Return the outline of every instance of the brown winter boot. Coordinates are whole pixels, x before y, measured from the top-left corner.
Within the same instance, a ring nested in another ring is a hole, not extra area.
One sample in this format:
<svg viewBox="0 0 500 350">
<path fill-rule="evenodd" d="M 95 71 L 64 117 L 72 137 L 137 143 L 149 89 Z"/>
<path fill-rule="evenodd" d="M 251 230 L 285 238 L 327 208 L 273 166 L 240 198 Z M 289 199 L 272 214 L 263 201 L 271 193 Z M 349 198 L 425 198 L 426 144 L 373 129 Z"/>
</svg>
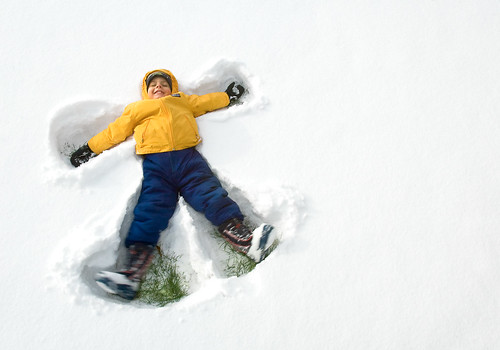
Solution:
<svg viewBox="0 0 500 350">
<path fill-rule="evenodd" d="M 218 230 L 226 241 L 230 243 L 234 249 L 246 255 L 257 263 L 262 261 L 271 253 L 278 243 L 277 233 L 273 226 L 268 224 L 262 224 L 253 231 L 251 231 L 241 220 L 233 218 L 227 221 L 218 227 Z"/>
<path fill-rule="evenodd" d="M 125 299 L 130 300 L 134 299 L 139 288 L 140 283 L 152 261 L 154 248 L 154 246 L 139 242 L 132 245 L 128 248 L 128 260 L 125 269 L 116 272 L 106 271 L 101 271 L 97 273 L 95 278 L 97 285 L 107 292 L 112 294 L 116 294 Z"/>
<path fill-rule="evenodd" d="M 252 239 L 252 232 L 240 219 L 234 218 L 229 220 L 228 220 L 218 227 L 219 232 L 225 240 L 231 244 L 234 249 L 242 253 L 246 254 L 250 248 Z"/>
</svg>

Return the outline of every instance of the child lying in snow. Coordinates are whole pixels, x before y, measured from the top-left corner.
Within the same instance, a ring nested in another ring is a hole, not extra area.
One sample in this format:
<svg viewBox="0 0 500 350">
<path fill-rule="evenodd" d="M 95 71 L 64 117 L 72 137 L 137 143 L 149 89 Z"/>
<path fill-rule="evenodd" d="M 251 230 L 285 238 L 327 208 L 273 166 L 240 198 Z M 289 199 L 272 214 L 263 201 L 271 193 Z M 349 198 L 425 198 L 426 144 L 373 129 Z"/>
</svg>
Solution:
<svg viewBox="0 0 500 350">
<path fill-rule="evenodd" d="M 231 105 L 241 97 L 245 90 L 242 86 L 232 82 L 225 92 L 216 92 L 203 95 L 187 95 L 178 91 L 178 83 L 174 75 L 167 70 L 159 69 L 147 73 L 143 79 L 142 92 L 143 100 L 128 105 L 121 116 L 71 155 L 71 164 L 77 167 L 106 150 L 123 141 L 133 133 L 136 143 L 136 153 L 143 156 L 143 172 L 144 178 L 139 200 L 134 210 L 134 218 L 125 241 L 129 257 L 127 267 L 117 272 L 102 271 L 97 274 L 96 281 L 104 290 L 128 299 L 134 299 L 140 282 L 152 260 L 153 250 L 157 243 L 161 232 L 167 228 L 168 223 L 174 212 L 180 195 L 196 210 L 204 213 L 234 249 L 247 255 L 258 263 L 265 257 L 275 237 L 271 226 L 252 232 L 243 222 L 243 215 L 235 202 L 230 199 L 204 158 L 194 147 L 201 142 L 195 118 L 205 113 Z"/>
</svg>

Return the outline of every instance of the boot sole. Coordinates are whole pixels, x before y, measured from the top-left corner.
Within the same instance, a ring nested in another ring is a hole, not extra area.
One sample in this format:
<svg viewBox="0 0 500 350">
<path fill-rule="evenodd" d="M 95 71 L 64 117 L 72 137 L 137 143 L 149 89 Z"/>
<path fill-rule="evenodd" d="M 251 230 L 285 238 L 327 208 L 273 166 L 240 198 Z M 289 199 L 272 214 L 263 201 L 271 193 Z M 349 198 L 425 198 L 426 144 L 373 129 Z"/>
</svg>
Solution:
<svg viewBox="0 0 500 350">
<path fill-rule="evenodd" d="M 96 274 L 95 279 L 97 285 L 106 292 L 108 293 L 117 295 L 125 299 L 130 300 L 134 299 L 137 292 L 138 287 L 138 283 L 130 281 L 129 279 L 122 274 L 108 271 L 101 271 Z"/>
<path fill-rule="evenodd" d="M 274 243 L 277 241 L 277 233 L 275 229 L 272 225 L 263 224 L 257 228 L 253 231 L 252 243 L 247 255 L 253 260 L 257 263 L 259 263 L 265 259 L 270 253 Z"/>
</svg>

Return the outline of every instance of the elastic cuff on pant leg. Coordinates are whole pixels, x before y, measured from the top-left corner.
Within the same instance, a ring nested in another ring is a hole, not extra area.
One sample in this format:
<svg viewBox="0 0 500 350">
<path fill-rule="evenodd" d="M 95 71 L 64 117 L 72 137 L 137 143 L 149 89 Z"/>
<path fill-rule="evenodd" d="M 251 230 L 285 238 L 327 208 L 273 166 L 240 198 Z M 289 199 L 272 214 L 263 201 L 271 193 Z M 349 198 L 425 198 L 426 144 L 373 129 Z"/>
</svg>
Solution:
<svg viewBox="0 0 500 350">
<path fill-rule="evenodd" d="M 214 222 L 212 222 L 214 226 L 218 227 L 232 219 L 238 219 L 242 221 L 244 220 L 244 216 L 240 213 L 235 215 L 230 215 L 227 217 L 222 218 L 224 219 L 219 219 L 218 221 Z"/>
<path fill-rule="evenodd" d="M 157 242 L 151 242 L 139 241 L 126 239 L 125 242 L 125 247 L 128 248 L 132 245 L 140 243 L 153 246 L 154 248 L 157 244 Z"/>
</svg>

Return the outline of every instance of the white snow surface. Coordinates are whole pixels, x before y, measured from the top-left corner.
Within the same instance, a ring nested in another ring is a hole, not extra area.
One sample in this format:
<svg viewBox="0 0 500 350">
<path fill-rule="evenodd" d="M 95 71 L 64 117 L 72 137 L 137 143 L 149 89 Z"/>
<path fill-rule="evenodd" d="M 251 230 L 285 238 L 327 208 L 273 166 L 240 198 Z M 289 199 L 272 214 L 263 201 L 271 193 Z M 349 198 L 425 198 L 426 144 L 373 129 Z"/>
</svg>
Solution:
<svg viewBox="0 0 500 350">
<path fill-rule="evenodd" d="M 491 0 L 355 1 L 350 0 L 218 1 L 44 1 L 6 0 L 0 5 L 1 83 L 1 239 L 0 344 L 3 349 L 496 349 L 500 347 L 500 2 Z M 210 224 L 182 201 L 168 229 L 162 234 L 161 245 L 183 255 L 183 265 L 191 278 L 191 294 L 180 301 L 161 308 L 109 298 L 92 284 L 93 271 L 114 264 L 142 182 L 141 160 L 135 153 L 132 138 L 76 169 L 66 159 L 68 144 L 81 144 L 119 116 L 125 105 L 140 99 L 140 83 L 145 72 L 158 68 L 170 69 L 179 80 L 181 90 L 188 93 L 221 92 L 232 79 L 244 83 L 250 91 L 242 104 L 197 118 L 204 142 L 198 147 L 247 216 L 274 224 L 283 236 L 279 248 L 247 276 L 225 279 L 213 259 L 217 252 L 209 238 Z"/>
</svg>

